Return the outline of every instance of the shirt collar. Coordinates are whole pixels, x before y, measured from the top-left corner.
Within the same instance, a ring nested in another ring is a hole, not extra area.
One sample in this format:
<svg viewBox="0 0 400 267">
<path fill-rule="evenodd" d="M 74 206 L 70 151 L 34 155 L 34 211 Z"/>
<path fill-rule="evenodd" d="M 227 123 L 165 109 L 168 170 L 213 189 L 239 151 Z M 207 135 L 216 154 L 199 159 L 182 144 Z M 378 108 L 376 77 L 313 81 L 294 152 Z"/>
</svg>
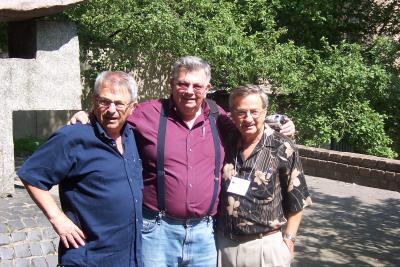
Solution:
<svg viewBox="0 0 400 267">
<path fill-rule="evenodd" d="M 89 118 L 91 124 L 95 130 L 102 139 L 110 140 L 114 140 L 113 139 L 109 137 L 109 136 L 100 123 L 97 119 L 94 114 L 90 114 Z M 128 134 L 128 131 L 133 127 L 129 125 L 129 124 L 125 122 L 120 132 L 121 132 L 121 136 L 125 136 L 125 138 Z"/>
</svg>

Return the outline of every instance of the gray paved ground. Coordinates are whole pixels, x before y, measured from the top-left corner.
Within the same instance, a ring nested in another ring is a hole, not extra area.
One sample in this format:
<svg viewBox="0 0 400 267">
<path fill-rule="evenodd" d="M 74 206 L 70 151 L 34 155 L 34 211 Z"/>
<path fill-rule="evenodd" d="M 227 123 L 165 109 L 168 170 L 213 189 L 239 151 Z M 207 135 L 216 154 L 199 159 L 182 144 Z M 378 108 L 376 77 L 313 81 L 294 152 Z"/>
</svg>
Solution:
<svg viewBox="0 0 400 267">
<path fill-rule="evenodd" d="M 313 206 L 305 210 L 302 223 L 296 244 L 296 255 L 293 267 L 354 266 L 400 266 L 400 193 L 396 192 L 366 187 L 315 177 L 307 176 L 307 182 L 312 195 Z M 47 221 L 22 187 L 17 182 L 15 198 L 0 199 L 0 267 L 7 266 L 55 266 L 56 259 L 55 252 L 58 240 Z"/>
<path fill-rule="evenodd" d="M 320 178 L 308 176 L 307 183 L 312 194 L 313 206 L 305 210 L 298 238 L 296 260 L 294 266 L 298 267 L 335 266 L 400 266 L 400 192 L 377 189 Z"/>
</svg>

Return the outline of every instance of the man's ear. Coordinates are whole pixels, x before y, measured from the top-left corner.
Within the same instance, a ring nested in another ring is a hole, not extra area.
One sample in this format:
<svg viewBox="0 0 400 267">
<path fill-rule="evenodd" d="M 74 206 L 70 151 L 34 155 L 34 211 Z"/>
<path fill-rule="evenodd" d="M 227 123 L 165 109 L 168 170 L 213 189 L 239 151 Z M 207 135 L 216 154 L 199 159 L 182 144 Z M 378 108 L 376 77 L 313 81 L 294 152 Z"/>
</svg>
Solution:
<svg viewBox="0 0 400 267">
<path fill-rule="evenodd" d="M 170 78 L 169 81 L 170 89 L 171 94 L 174 86 L 174 78 Z"/>
<path fill-rule="evenodd" d="M 210 83 L 208 83 L 205 88 L 205 94 L 207 94 L 212 87 L 212 84 Z"/>
<path fill-rule="evenodd" d="M 132 105 L 130 108 L 129 114 L 127 115 L 131 115 L 136 107 L 137 107 L 138 103 L 136 102 L 130 105 Z"/>
</svg>

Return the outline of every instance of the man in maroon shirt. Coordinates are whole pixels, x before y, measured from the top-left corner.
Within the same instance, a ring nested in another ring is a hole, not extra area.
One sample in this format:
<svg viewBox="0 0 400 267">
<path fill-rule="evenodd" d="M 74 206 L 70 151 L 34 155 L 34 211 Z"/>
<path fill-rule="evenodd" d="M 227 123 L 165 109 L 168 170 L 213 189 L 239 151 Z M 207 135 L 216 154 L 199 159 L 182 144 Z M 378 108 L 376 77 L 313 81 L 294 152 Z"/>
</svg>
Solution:
<svg viewBox="0 0 400 267">
<path fill-rule="evenodd" d="M 187 56 L 177 60 L 173 66 L 170 80 L 171 92 L 171 98 L 163 100 L 150 100 L 139 104 L 128 120 L 135 128 L 135 135 L 139 153 L 142 160 L 144 185 L 142 244 L 144 266 L 152 267 L 173 266 L 189 266 L 214 267 L 216 263 L 216 249 L 214 239 L 212 216 L 216 215 L 220 185 L 220 176 L 224 155 L 224 151 L 221 140 L 225 132 L 235 130 L 235 125 L 222 109 L 205 100 L 206 95 L 210 88 L 211 68 L 207 62 L 197 57 Z M 294 133 L 294 126 L 291 121 L 286 123 L 281 131 L 285 134 L 290 135 Z M 213 125 L 217 125 L 218 131 L 213 131 Z M 214 114 L 217 108 L 218 115 Z M 161 126 L 164 119 L 165 125 Z"/>
</svg>

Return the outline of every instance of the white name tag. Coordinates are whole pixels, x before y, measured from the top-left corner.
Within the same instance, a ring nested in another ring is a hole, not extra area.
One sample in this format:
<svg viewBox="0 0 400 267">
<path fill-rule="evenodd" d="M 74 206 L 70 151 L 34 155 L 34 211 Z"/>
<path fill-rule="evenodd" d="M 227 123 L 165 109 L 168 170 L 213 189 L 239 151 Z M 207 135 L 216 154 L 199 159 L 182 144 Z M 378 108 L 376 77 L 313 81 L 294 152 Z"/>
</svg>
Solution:
<svg viewBox="0 0 400 267">
<path fill-rule="evenodd" d="M 230 184 L 227 190 L 228 192 L 243 196 L 245 196 L 250 185 L 250 181 L 236 177 L 232 177 Z"/>
</svg>

